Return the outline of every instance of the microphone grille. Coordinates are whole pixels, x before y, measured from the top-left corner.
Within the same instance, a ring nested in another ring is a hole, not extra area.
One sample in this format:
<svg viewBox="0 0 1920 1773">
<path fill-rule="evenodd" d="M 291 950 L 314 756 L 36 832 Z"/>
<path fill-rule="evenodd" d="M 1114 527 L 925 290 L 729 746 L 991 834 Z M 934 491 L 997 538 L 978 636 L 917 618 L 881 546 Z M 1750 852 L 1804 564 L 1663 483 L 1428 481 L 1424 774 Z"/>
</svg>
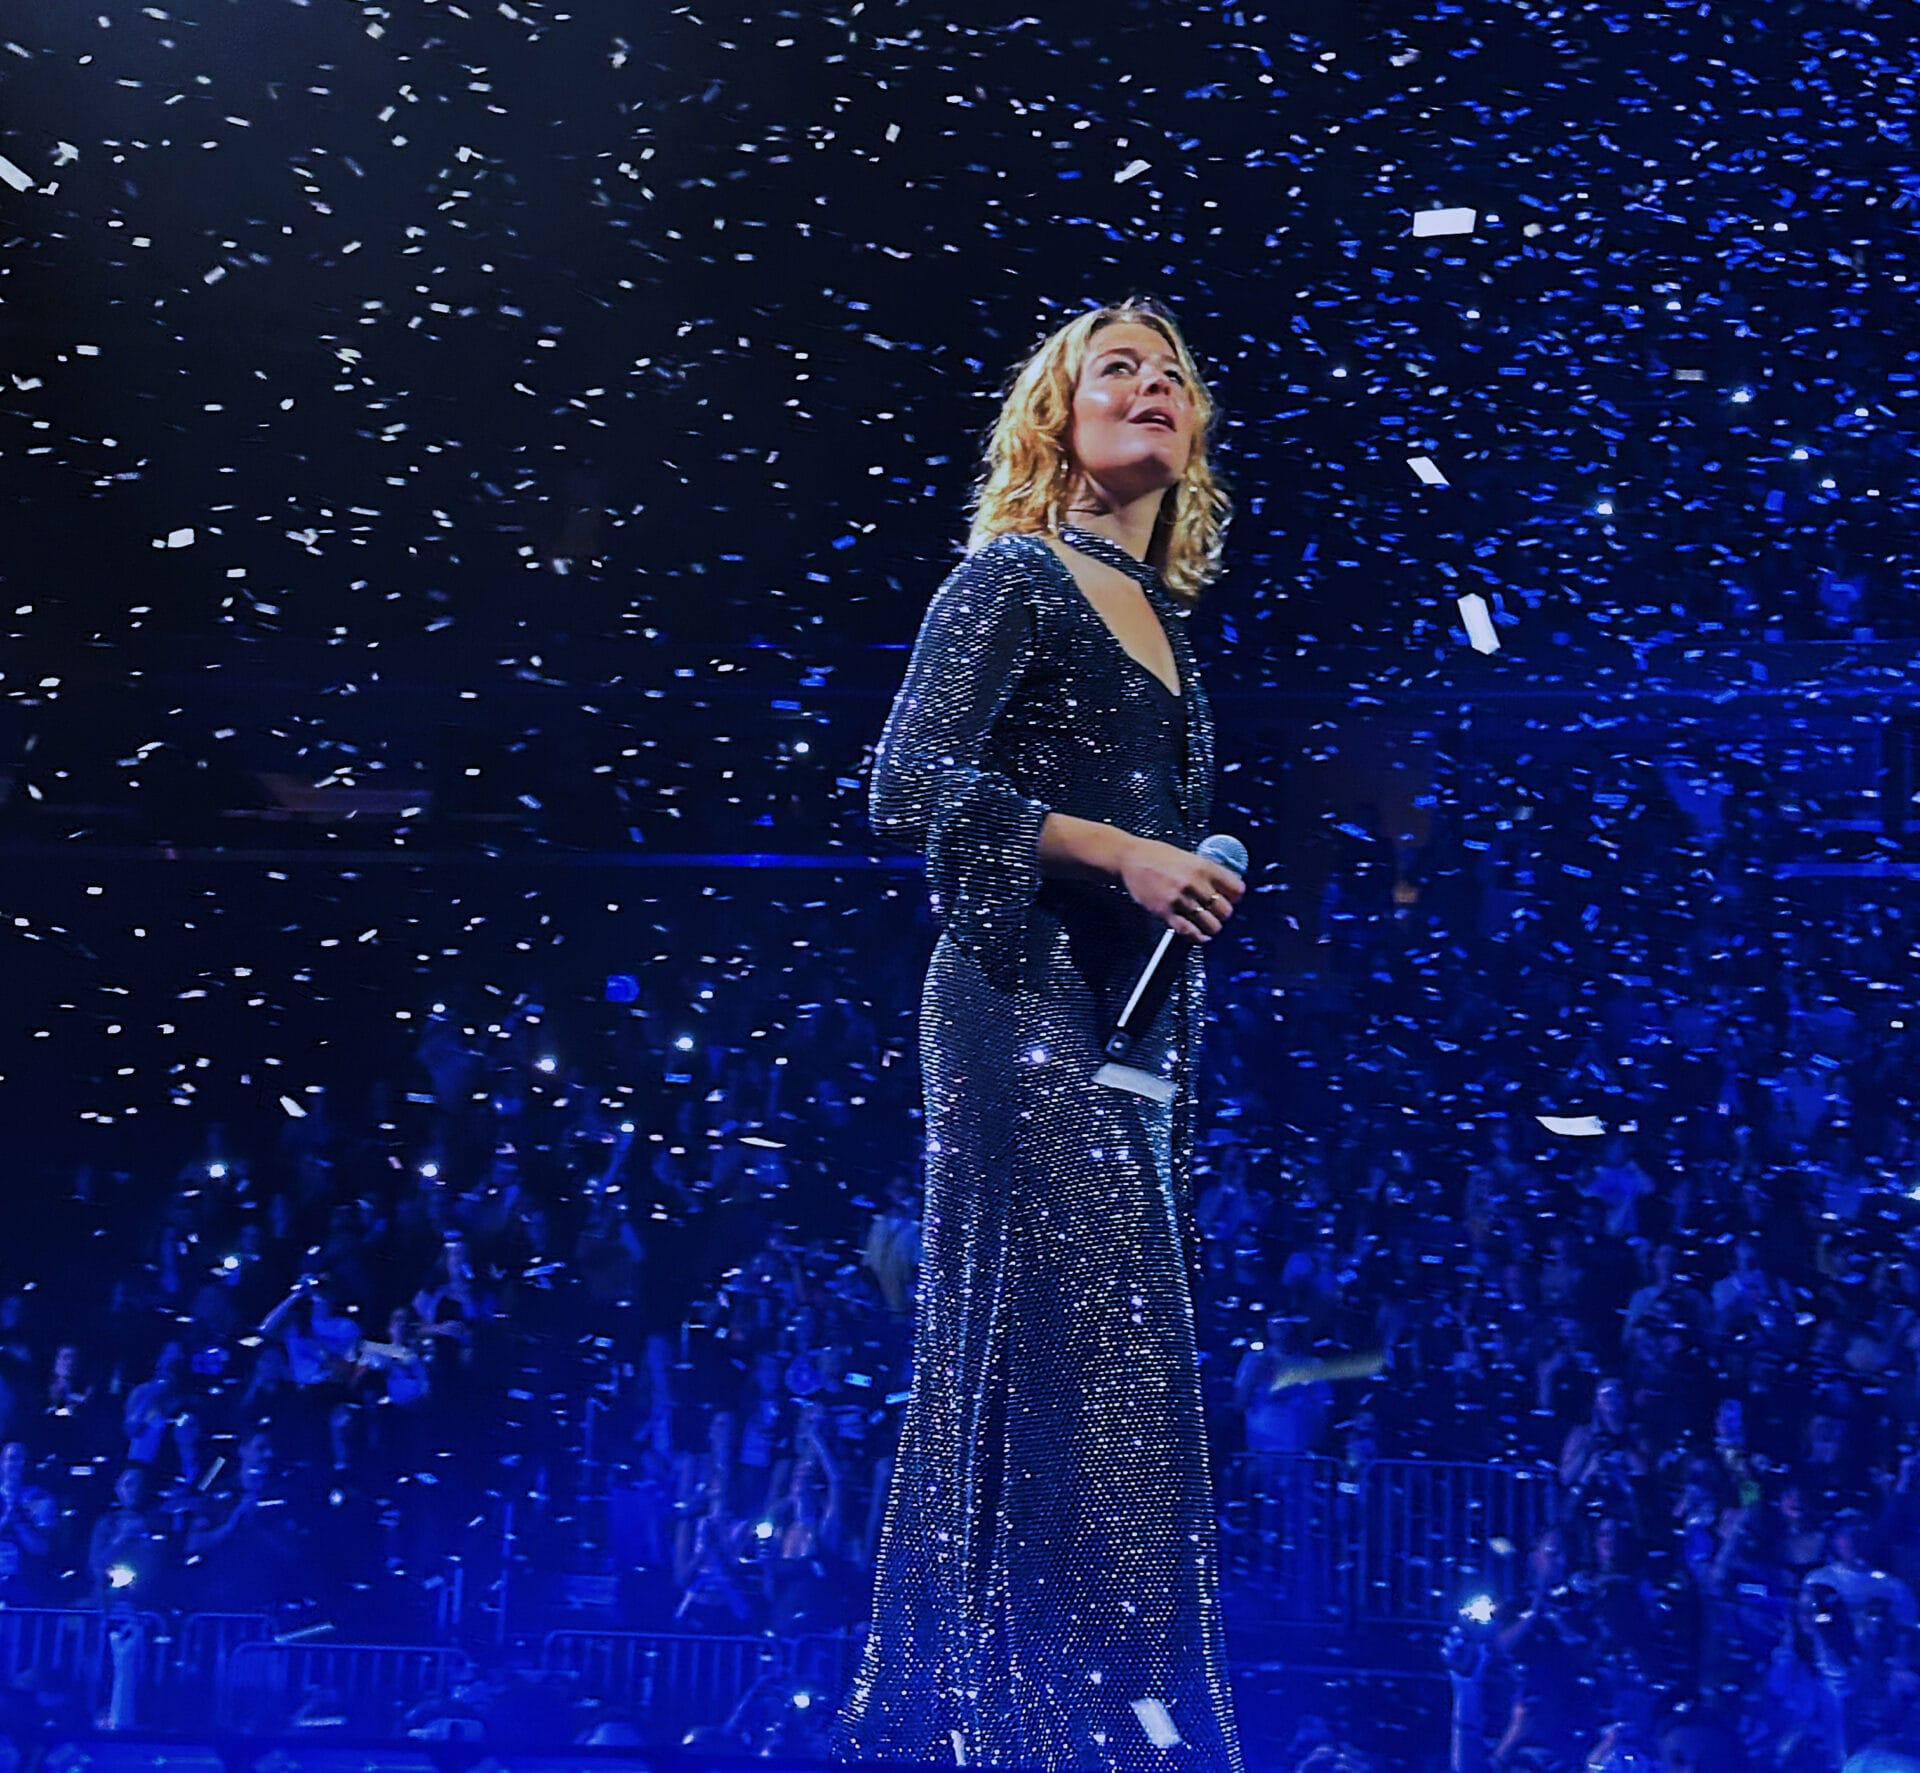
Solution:
<svg viewBox="0 0 1920 1773">
<path fill-rule="evenodd" d="M 1204 838 L 1197 852 L 1236 874 L 1244 876 L 1249 862 L 1248 852 L 1240 840 L 1230 835 L 1214 834 Z"/>
</svg>

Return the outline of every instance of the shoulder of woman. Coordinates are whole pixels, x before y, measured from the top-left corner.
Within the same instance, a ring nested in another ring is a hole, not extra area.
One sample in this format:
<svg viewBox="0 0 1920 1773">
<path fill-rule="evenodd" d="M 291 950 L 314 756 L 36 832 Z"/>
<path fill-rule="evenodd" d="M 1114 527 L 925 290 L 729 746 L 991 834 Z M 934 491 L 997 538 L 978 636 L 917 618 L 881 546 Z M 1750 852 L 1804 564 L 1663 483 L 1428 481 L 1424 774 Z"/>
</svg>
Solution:
<svg viewBox="0 0 1920 1773">
<path fill-rule="evenodd" d="M 1015 582 L 1026 580 L 1039 581 L 1045 569 L 1045 556 L 1050 551 L 1049 544 L 1039 535 L 1022 532 L 1005 531 L 992 536 L 965 554 L 949 573 L 949 580 L 986 575 Z"/>
<path fill-rule="evenodd" d="M 969 630 L 978 625 L 983 614 L 995 612 L 1007 617 L 1021 607 L 1031 610 L 1047 582 L 1045 562 L 1041 557 L 1045 546 L 1038 538 L 1006 532 L 990 538 L 954 562 L 929 601 L 929 616 L 963 617 Z"/>
</svg>

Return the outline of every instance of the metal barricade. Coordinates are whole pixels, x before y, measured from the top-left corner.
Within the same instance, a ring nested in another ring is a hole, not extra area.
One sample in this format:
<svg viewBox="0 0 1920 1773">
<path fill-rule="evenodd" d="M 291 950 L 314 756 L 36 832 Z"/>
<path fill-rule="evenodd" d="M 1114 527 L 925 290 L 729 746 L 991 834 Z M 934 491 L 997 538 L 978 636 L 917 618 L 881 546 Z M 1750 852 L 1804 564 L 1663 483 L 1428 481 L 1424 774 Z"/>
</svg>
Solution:
<svg viewBox="0 0 1920 1773">
<path fill-rule="evenodd" d="M 1230 1461 L 1222 1475 L 1220 1506 L 1222 1577 L 1227 1606 L 1237 1612 L 1271 1622 L 1320 1623 L 1350 1618 L 1357 1589 L 1354 1563 L 1356 1500 L 1337 1460 L 1313 1455 L 1249 1453 Z"/>
<path fill-rule="evenodd" d="M 1387 1459 L 1368 1467 L 1362 1489 L 1359 1559 L 1364 1578 L 1357 1616 L 1372 1623 L 1437 1626 L 1452 1622 L 1471 1587 L 1505 1600 L 1521 1583 L 1526 1553 L 1536 1536 L 1556 1518 L 1557 1481 L 1546 1469 Z"/>
<path fill-rule="evenodd" d="M 587 1695 L 632 1711 L 655 1740 L 674 1741 L 696 1725 L 721 1723 L 756 1683 L 767 1676 L 787 1672 L 787 1646 L 768 1638 L 560 1630 L 549 1633 L 543 1643 L 542 1666 L 549 1671 L 575 1674 Z"/>
<path fill-rule="evenodd" d="M 111 1699 L 119 1717 L 137 1716 L 163 1684 L 166 1674 L 166 1620 L 152 1612 L 115 1612 L 114 1621 L 121 1629 L 116 1653 L 109 1639 L 107 1615 L 97 1608 L 25 1608 L 0 1606 L 0 1679 L 11 1685 L 28 1673 L 45 1682 L 70 1686 L 81 1696 L 89 1713 Z M 112 1678 L 117 1669 L 123 1678 L 116 1687 Z"/>
<path fill-rule="evenodd" d="M 275 1631 L 270 1615 L 246 1613 L 196 1613 L 183 1616 L 175 1630 L 174 1655 L 166 1674 L 165 1699 L 169 1722 L 185 1725 L 214 1716 L 220 1674 L 234 1650 L 244 1643 L 270 1641 Z"/>
<path fill-rule="evenodd" d="M 181 1677 L 189 1683 L 212 1680 L 232 1650 L 240 1644 L 270 1640 L 275 1633 L 272 1616 L 258 1613 L 196 1613 L 185 1616 L 178 1627 L 176 1666 Z"/>
<path fill-rule="evenodd" d="M 1515 1591 L 1530 1543 L 1557 1517 L 1558 1493 L 1554 1476 L 1544 1469 L 1416 1460 L 1379 1460 L 1349 1474 L 1337 1461 L 1316 1455 L 1244 1454 L 1229 1462 L 1222 1474 L 1220 1512 L 1223 1588 L 1226 1607 L 1242 1617 L 1268 1623 L 1443 1625 L 1453 1620 L 1469 1586 L 1503 1599 Z"/>
<path fill-rule="evenodd" d="M 319 1700 L 351 1730 L 375 1736 L 396 1733 L 403 1711 L 420 1701 L 445 1695 L 459 1677 L 472 1671 L 473 1664 L 461 1649 L 441 1646 L 343 1644 L 321 1641 L 298 1643 L 255 1642 L 233 1645 L 215 1682 L 215 1726 L 245 1733 L 288 1728 L 300 1707 Z"/>
<path fill-rule="evenodd" d="M 804 1687 L 827 1695 L 837 1703 L 845 1696 L 857 1671 L 867 1635 L 865 1626 L 834 1633 L 805 1634 L 790 1641 L 788 1670 L 796 1687 Z"/>
<path fill-rule="evenodd" d="M 30 1671 L 44 1679 L 98 1682 L 105 1636 L 103 1614 L 96 1608 L 8 1608 L 0 1609 L 0 1672 L 10 1684 Z"/>
</svg>

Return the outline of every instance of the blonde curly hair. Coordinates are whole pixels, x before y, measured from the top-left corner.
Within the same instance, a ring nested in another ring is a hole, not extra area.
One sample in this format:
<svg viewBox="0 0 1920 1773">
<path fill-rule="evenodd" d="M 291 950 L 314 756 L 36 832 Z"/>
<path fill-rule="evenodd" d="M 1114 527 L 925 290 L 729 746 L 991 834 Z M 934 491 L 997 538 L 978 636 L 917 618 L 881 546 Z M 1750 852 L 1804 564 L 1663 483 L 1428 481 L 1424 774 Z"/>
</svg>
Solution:
<svg viewBox="0 0 1920 1773">
<path fill-rule="evenodd" d="M 1075 389 L 1097 333 L 1114 323 L 1136 322 L 1159 332 L 1174 349 L 1193 396 L 1195 435 L 1184 473 L 1164 494 L 1145 559 L 1159 571 L 1170 595 L 1191 608 L 1220 573 L 1222 544 L 1234 504 L 1207 463 L 1207 452 L 1219 415 L 1174 319 L 1149 297 L 1130 299 L 1089 310 L 1054 331 L 1013 371 L 986 446 L 983 470 L 972 490 L 968 553 L 1001 532 L 1058 534 L 1076 489 L 1076 468 L 1068 443 Z"/>
</svg>

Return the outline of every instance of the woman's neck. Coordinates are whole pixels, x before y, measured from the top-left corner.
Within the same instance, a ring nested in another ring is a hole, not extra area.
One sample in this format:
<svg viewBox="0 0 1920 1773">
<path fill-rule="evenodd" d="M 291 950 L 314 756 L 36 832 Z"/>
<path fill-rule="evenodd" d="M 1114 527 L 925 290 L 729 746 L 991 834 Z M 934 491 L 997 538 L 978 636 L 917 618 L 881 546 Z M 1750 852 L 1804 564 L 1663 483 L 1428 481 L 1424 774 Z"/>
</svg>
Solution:
<svg viewBox="0 0 1920 1773">
<path fill-rule="evenodd" d="M 1115 509 L 1069 508 L 1063 519 L 1063 526 L 1069 525 L 1106 537 L 1137 560 L 1145 562 L 1151 544 L 1160 506 L 1158 495 L 1154 499 Z"/>
</svg>

